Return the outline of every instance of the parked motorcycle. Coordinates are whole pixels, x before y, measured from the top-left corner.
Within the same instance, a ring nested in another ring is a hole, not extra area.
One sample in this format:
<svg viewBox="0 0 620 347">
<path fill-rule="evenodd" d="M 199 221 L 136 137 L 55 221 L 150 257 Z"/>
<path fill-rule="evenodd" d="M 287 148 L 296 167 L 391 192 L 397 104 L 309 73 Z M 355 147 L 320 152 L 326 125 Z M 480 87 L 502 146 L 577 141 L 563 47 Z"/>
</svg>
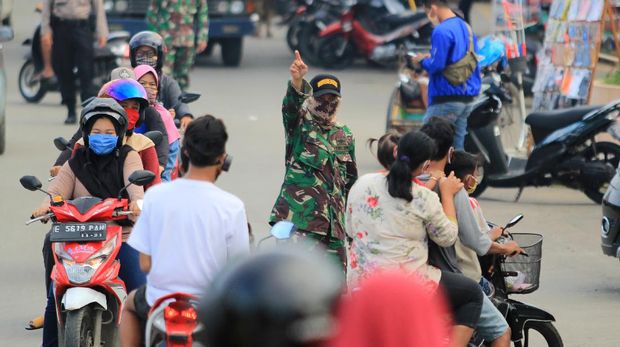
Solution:
<svg viewBox="0 0 620 347">
<path fill-rule="evenodd" d="M 191 295 L 183 293 L 172 293 L 161 298 L 156 301 L 149 312 L 146 325 L 145 340 L 147 347 L 165 346 L 172 347 L 179 347 L 204 346 L 196 340 L 204 340 L 197 337 L 204 332 L 204 326 L 199 322 L 197 312 L 198 299 Z"/>
<path fill-rule="evenodd" d="M 526 186 L 548 186 L 554 183 L 560 183 L 570 188 L 581 190 L 593 201 L 599 204 L 620 160 L 620 146 L 611 142 L 595 140 L 596 135 L 606 131 L 615 121 L 620 112 L 620 100 L 602 107 L 586 106 L 548 112 L 537 112 L 530 114 L 525 121 L 531 128 L 534 144 L 531 154 L 526 159 L 507 155 L 502 144 L 500 131 L 497 122 L 497 107 L 480 102 L 474 105 L 474 110 L 468 120 L 469 133 L 466 139 L 465 147 L 467 151 L 480 154 L 484 159 L 481 181 L 474 195 L 480 195 L 488 186 L 504 188 L 519 188 L 516 201 Z"/>
<path fill-rule="evenodd" d="M 307 0 L 308 5 L 304 7 L 304 11 L 300 11 L 297 16 L 295 34 L 296 48 L 304 58 L 307 63 L 314 65 L 320 65 L 316 55 L 316 47 L 319 37 L 320 32 L 328 25 L 338 20 L 343 9 L 342 1 L 338 0 Z"/>
<path fill-rule="evenodd" d="M 541 335 L 548 346 L 557 347 L 563 346 L 561 336 L 553 324 L 555 320 L 553 315 L 539 308 L 511 299 L 510 294 L 530 294 L 539 288 L 539 282 L 541 266 L 543 236 L 539 234 L 525 233 L 509 233 L 508 229 L 514 226 L 522 219 L 524 215 L 517 215 L 504 228 L 505 235 L 498 242 L 515 240 L 526 253 L 510 257 L 503 255 L 491 255 L 485 256 L 480 259 L 483 276 L 492 283 L 495 290 L 492 300 L 498 309 L 504 316 L 510 327 L 512 334 L 511 339 L 515 347 L 527 346 L 531 339 L 530 332 L 534 331 Z"/>
<path fill-rule="evenodd" d="M 316 45 L 316 56 L 318 60 L 325 68 L 336 69 L 344 68 L 352 64 L 356 56 L 361 56 L 373 63 L 384 65 L 393 63 L 397 60 L 399 47 L 403 46 L 409 51 L 421 50 L 426 51 L 430 50 L 430 39 L 432 31 L 432 25 L 424 12 L 413 12 L 404 10 L 400 13 L 381 16 L 376 16 L 367 0 L 359 1 L 345 10 L 338 21 L 327 26 L 319 35 L 319 40 Z"/>
<path fill-rule="evenodd" d="M 60 90 L 56 80 L 48 84 L 42 84 L 40 80 L 40 75 L 43 69 L 43 60 L 40 39 L 40 24 L 34 31 L 32 38 L 27 39 L 21 44 L 29 48 L 24 57 L 25 61 L 20 69 L 18 77 L 18 84 L 20 93 L 25 100 L 30 103 L 38 103 L 48 92 Z M 129 60 L 129 48 L 128 44 L 130 36 L 129 32 L 121 31 L 116 31 L 109 34 L 107 43 L 105 47 L 101 48 L 94 42 L 95 51 L 94 58 L 93 85 L 100 86 L 109 80 L 111 71 L 115 68 L 123 65 L 123 60 Z M 76 77 L 76 84 L 80 80 Z"/>
<path fill-rule="evenodd" d="M 603 215 L 600 232 L 602 252 L 606 255 L 620 259 L 620 167 L 616 171 L 614 176 L 610 183 L 609 187 L 603 198 L 602 209 Z M 615 124 L 609 131 L 616 140 L 620 141 L 620 124 Z"/>
<path fill-rule="evenodd" d="M 122 226 L 107 223 L 125 219 L 133 213 L 128 210 L 128 200 L 120 197 L 125 188 L 119 192 L 119 198 L 102 199 L 94 197 L 83 197 L 66 201 L 43 190 L 41 182 L 35 176 L 24 176 L 19 180 L 23 187 L 31 191 L 40 191 L 48 195 L 51 201 L 50 213 L 40 217 L 31 219 L 26 224 L 28 225 L 37 221 L 46 221 L 51 219 L 53 223 L 50 235 L 53 249 L 55 264 L 52 271 L 52 276 L 59 326 L 59 346 L 117 346 L 119 340 L 118 331 L 122 310 L 127 294 L 124 282 L 117 276 L 121 265 L 116 258 L 122 244 Z M 130 184 L 142 186 L 151 182 L 156 177 L 152 172 L 141 170 L 131 174 L 129 178 Z"/>
</svg>

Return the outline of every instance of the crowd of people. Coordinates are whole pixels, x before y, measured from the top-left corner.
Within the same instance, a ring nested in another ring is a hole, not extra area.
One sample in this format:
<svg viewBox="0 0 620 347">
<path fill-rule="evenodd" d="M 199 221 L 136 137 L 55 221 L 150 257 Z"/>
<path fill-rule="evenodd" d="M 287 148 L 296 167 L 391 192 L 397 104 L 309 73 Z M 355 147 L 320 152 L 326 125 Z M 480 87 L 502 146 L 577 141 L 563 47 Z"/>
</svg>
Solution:
<svg viewBox="0 0 620 347">
<path fill-rule="evenodd" d="M 291 77 L 281 106 L 286 148 L 284 180 L 268 221 L 272 224 L 285 220 L 295 223 L 296 231 L 288 244 L 294 248 L 250 256 L 250 232 L 243 201 L 215 185 L 226 165 L 228 132 L 222 120 L 210 115 L 195 118 L 179 100 L 180 92 L 177 82 L 161 70 L 169 57 L 163 54 L 165 40 L 155 32 L 139 32 L 130 41 L 132 69 L 121 67 L 82 109 L 79 126 L 67 149 L 54 164 L 49 192 L 66 200 L 84 196 L 115 197 L 133 172 L 144 169 L 154 172 L 158 178 L 145 188 L 133 185 L 124 193 L 135 216 L 133 222 L 124 224 L 119 274 L 129 293 L 122 317 L 120 338 L 122 346 L 140 346 L 144 335 L 142 330 L 152 303 L 172 292 L 183 292 L 204 298 L 199 313 L 206 327 L 208 346 L 466 346 L 475 331 L 492 346 L 509 346 L 511 332 L 505 319 L 490 300 L 494 288 L 482 276 L 478 256 L 493 254 L 513 255 L 523 251 L 515 242 L 497 243 L 504 230 L 488 226 L 478 202 L 467 195 L 476 188 L 478 159 L 462 150 L 470 101 L 480 92 L 479 69 L 470 60 L 475 37 L 468 25 L 450 9 L 446 0 L 425 0 L 423 9 L 436 25 L 430 54 L 416 58 L 429 74 L 429 109 L 421 130 L 402 134 L 391 131 L 376 140 L 376 157 L 385 170 L 358 176 L 353 132 L 340 120 L 341 82 L 335 75 L 321 74 L 307 81 L 308 68 L 297 51 L 289 70 Z M 53 261 L 49 233 L 43 248 L 48 299 L 44 322 L 44 347 L 57 345 L 56 308 L 49 279 Z M 164 140 L 156 144 L 143 134 L 154 129 L 162 133 Z M 48 199 L 32 213 L 35 218 L 49 213 Z M 183 138 L 173 120 L 178 119 L 184 134 Z"/>
</svg>

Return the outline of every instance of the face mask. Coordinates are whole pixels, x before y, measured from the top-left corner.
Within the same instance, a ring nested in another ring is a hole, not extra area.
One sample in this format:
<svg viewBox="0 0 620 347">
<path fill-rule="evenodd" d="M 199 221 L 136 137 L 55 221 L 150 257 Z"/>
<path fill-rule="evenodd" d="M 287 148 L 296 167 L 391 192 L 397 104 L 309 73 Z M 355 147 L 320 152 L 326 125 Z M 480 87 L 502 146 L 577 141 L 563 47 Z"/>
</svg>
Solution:
<svg viewBox="0 0 620 347">
<path fill-rule="evenodd" d="M 103 155 L 110 154 L 116 147 L 118 140 L 118 136 L 109 134 L 92 134 L 88 136 L 89 142 L 89 147 L 91 151 L 97 155 Z"/>
<path fill-rule="evenodd" d="M 125 109 L 126 113 L 128 117 L 128 130 L 130 130 L 134 129 L 140 117 L 140 114 L 138 110 L 132 109 Z"/>
<path fill-rule="evenodd" d="M 474 183 L 470 187 L 466 189 L 467 193 L 471 195 L 472 194 L 474 193 L 478 185 L 478 181 L 474 179 Z"/>
<path fill-rule="evenodd" d="M 323 100 L 319 98 L 310 97 L 305 100 L 303 107 L 313 115 L 315 120 L 322 125 L 329 125 L 333 124 L 335 114 L 336 114 L 339 105 L 340 99 L 339 97 L 330 102 Z"/>
<path fill-rule="evenodd" d="M 154 68 L 156 68 L 157 62 L 157 57 L 153 54 L 144 54 L 136 56 L 136 64 L 139 65 L 148 65 Z"/>
</svg>

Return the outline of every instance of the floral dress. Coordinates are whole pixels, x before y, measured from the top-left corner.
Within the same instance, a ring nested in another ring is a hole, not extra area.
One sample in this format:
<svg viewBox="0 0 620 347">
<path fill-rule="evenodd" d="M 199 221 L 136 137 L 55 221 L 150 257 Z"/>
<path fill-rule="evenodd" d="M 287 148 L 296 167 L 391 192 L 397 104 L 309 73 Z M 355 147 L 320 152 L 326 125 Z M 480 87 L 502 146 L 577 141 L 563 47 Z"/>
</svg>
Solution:
<svg viewBox="0 0 620 347">
<path fill-rule="evenodd" d="M 363 277 L 374 270 L 399 268 L 428 280 L 433 287 L 440 280 L 441 271 L 427 263 L 429 237 L 441 247 L 452 246 L 457 241 L 458 229 L 457 224 L 446 216 L 438 197 L 434 192 L 416 184 L 412 186 L 413 199 L 410 203 L 403 199 L 393 197 L 389 194 L 386 176 L 380 173 L 363 175 L 352 187 L 349 194 L 346 213 L 346 233 L 352 240 L 349 251 L 348 280 L 353 287 Z"/>
</svg>

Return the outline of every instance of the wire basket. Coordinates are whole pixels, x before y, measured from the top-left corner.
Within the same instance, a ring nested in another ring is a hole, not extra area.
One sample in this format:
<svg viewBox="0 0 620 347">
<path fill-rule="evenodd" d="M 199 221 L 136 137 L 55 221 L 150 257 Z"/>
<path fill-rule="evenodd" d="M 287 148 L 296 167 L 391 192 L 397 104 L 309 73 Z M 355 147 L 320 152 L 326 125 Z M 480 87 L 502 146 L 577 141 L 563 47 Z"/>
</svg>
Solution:
<svg viewBox="0 0 620 347">
<path fill-rule="evenodd" d="M 502 265 L 507 292 L 509 294 L 524 294 L 531 293 L 538 289 L 539 285 L 541 265 L 543 236 L 539 234 L 529 233 L 512 233 L 513 238 L 525 252 L 528 256 L 520 254 L 512 257 L 506 257 Z"/>
</svg>

